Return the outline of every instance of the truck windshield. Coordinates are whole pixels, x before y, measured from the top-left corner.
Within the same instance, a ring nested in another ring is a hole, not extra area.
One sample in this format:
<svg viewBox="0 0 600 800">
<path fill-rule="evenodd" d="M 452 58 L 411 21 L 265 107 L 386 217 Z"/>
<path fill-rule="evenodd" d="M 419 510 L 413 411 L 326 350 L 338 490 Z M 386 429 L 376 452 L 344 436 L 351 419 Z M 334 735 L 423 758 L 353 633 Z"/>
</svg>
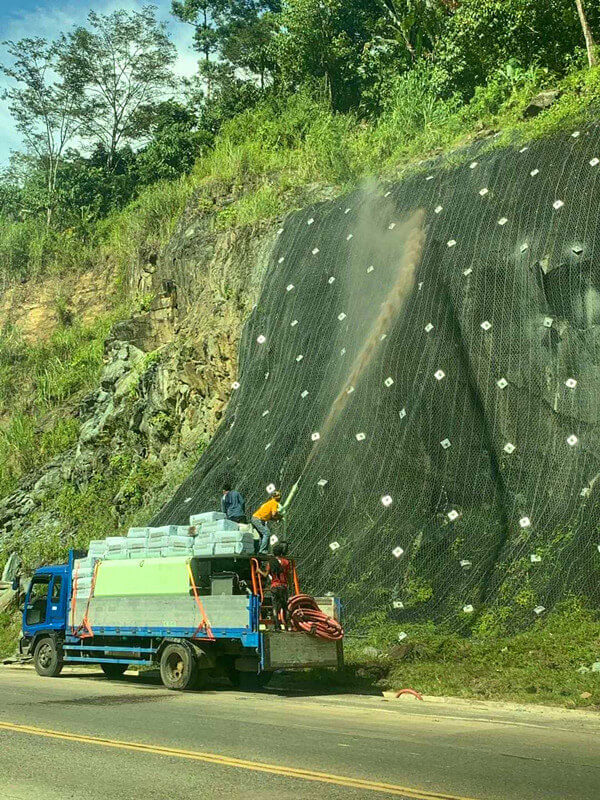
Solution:
<svg viewBox="0 0 600 800">
<path fill-rule="evenodd" d="M 31 625 L 40 624 L 46 622 L 47 602 L 50 580 L 50 576 L 40 576 L 34 578 L 31 585 L 27 607 L 26 618 L 26 624 Z"/>
</svg>

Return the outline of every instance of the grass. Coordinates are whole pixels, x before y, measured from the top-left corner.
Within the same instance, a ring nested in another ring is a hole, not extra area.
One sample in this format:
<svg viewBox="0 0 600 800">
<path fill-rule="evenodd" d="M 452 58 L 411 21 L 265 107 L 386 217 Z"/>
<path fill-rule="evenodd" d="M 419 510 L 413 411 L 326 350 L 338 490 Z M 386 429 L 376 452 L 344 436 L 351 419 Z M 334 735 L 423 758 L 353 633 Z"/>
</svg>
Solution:
<svg viewBox="0 0 600 800">
<path fill-rule="evenodd" d="M 193 182 L 187 177 L 173 181 L 163 181 L 144 189 L 138 197 L 123 210 L 112 214 L 97 224 L 94 234 L 97 250 L 97 258 L 106 260 L 116 266 L 121 279 L 125 277 L 132 265 L 145 261 L 149 256 L 157 254 L 164 243 L 169 239 L 182 212 L 194 189 Z"/>
<path fill-rule="evenodd" d="M 409 687 L 427 695 L 533 703 L 566 707 L 600 707 L 600 673 L 590 670 L 592 664 L 600 661 L 600 618 L 597 613 L 582 608 L 572 600 L 570 605 L 564 604 L 530 629 L 514 635 L 464 638 L 431 625 L 402 625 L 386 621 L 384 614 L 375 614 L 361 622 L 362 636 L 348 636 L 345 646 L 345 669 L 339 673 L 310 671 L 301 679 L 335 689 L 343 688 L 355 691 L 376 691 Z M 399 632 L 405 632 L 409 636 L 398 641 Z M 582 666 L 591 671 L 579 673 Z"/>
<path fill-rule="evenodd" d="M 488 147 L 500 147 L 549 135 L 584 120 L 592 108 L 600 104 L 600 68 L 579 70 L 559 81 L 540 68 L 498 73 L 465 104 L 457 98 L 439 99 L 432 93 L 426 73 L 412 72 L 400 77 L 392 87 L 386 108 L 377 122 L 364 121 L 351 114 L 334 115 L 303 93 L 283 101 L 274 101 L 241 114 L 223 128 L 213 151 L 197 162 L 191 180 L 194 185 L 209 192 L 237 191 L 239 196 L 217 215 L 219 227 L 250 224 L 276 216 L 306 203 L 305 187 L 332 184 L 341 192 L 369 177 L 392 179 L 417 168 L 420 160 L 460 148 L 480 132 L 488 130 L 501 131 L 502 135 L 488 143 Z M 523 112 L 533 96 L 546 87 L 556 89 L 560 95 L 551 107 L 533 119 L 523 119 Z"/>
<path fill-rule="evenodd" d="M 33 216 L 20 221 L 14 221 L 0 216 L 0 287 L 5 288 L 16 281 L 55 274 L 76 273 L 83 272 L 94 263 L 94 243 L 71 229 L 59 230 L 48 229 L 44 216 Z"/>
<path fill-rule="evenodd" d="M 21 619 L 19 614 L 8 611 L 0 613 L 0 660 L 14 654 L 19 635 Z"/>
<path fill-rule="evenodd" d="M 78 324 L 59 328 L 48 340 L 33 344 L 25 342 L 15 329 L 7 328 L 0 333 L 0 413 L 4 418 L 0 425 L 0 497 L 13 490 L 21 477 L 40 464 L 48 461 L 76 443 L 80 425 L 64 404 L 73 404 L 96 385 L 103 365 L 104 342 L 113 323 L 128 312 L 124 307 L 106 314 L 89 325 Z"/>
</svg>

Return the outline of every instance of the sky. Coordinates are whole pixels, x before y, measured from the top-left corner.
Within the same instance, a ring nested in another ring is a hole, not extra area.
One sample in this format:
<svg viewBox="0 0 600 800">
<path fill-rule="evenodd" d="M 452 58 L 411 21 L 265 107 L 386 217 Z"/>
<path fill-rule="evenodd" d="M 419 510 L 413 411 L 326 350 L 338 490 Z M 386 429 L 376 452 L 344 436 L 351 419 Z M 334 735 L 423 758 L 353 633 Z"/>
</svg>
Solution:
<svg viewBox="0 0 600 800">
<path fill-rule="evenodd" d="M 107 13 L 119 9 L 135 9 L 151 3 L 158 8 L 157 16 L 167 23 L 169 32 L 178 52 L 175 73 L 182 75 L 192 75 L 196 70 L 198 55 L 192 49 L 193 33 L 192 27 L 175 19 L 170 13 L 171 0 L 155 0 L 148 4 L 134 0 L 62 0 L 58 2 L 51 0 L 21 0 L 17 3 L 12 0 L 0 0 L 0 41 L 39 36 L 51 40 L 74 25 L 85 23 L 89 11 L 93 10 L 99 13 Z M 7 165 L 11 150 L 20 148 L 20 140 L 7 109 L 6 103 L 0 99 L 0 168 Z M 0 46 L 0 63 L 6 63 L 7 55 L 5 48 Z M 7 86 L 8 80 L 0 74 L 0 92 Z"/>
</svg>

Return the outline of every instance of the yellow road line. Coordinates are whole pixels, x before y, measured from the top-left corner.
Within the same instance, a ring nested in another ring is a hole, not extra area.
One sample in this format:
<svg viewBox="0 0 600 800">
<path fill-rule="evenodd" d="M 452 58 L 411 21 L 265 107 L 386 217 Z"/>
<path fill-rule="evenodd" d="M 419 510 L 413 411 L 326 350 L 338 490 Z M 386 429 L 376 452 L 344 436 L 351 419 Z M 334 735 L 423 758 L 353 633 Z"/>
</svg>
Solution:
<svg viewBox="0 0 600 800">
<path fill-rule="evenodd" d="M 281 776 L 331 784 L 409 798 L 416 800 L 472 800 L 474 799 L 442 793 L 443 794 L 413 789 L 396 785 L 309 770 L 251 761 L 214 754 L 166 747 L 135 742 L 108 739 L 0 721 L 0 729 L 19 733 L 114 748 L 181 758 L 254 771 L 268 773 Z"/>
</svg>

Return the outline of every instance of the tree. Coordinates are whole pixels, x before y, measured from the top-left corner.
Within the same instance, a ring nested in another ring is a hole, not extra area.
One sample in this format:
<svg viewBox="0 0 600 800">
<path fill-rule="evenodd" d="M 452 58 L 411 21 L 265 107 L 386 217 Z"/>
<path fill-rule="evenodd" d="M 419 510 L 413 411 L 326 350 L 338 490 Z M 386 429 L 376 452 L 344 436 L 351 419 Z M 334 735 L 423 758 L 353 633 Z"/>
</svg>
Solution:
<svg viewBox="0 0 600 800">
<path fill-rule="evenodd" d="M 79 78 L 90 101 L 90 109 L 85 118 L 82 130 L 86 137 L 104 147 L 109 169 L 113 162 L 118 148 L 127 141 L 135 141 L 139 133 L 134 124 L 138 110 L 142 107 L 149 107 L 163 99 L 164 91 L 174 84 L 171 68 L 176 56 L 175 49 L 168 36 L 164 24 L 157 22 L 154 7 L 146 6 L 140 11 L 127 12 L 120 10 L 107 15 L 90 12 L 88 19 L 90 28 L 78 27 L 62 39 L 63 47 L 62 68 L 65 73 Z"/>
<path fill-rule="evenodd" d="M 383 14 L 384 25 L 390 35 L 403 44 L 410 56 L 413 62 L 432 50 L 438 37 L 442 30 L 444 17 L 450 10 L 448 3 L 443 0 L 377 0 Z"/>
<path fill-rule="evenodd" d="M 585 40 L 589 66 L 592 67 L 597 64 L 596 47 L 590 27 L 588 22 L 583 4 L 583 0 L 575 0 L 578 13 Z"/>
<path fill-rule="evenodd" d="M 200 67 L 200 72 L 207 85 L 207 99 L 212 99 L 214 87 L 226 77 L 227 70 L 241 68 L 259 77 L 260 87 L 264 88 L 268 76 L 272 75 L 276 68 L 271 46 L 274 33 L 278 27 L 277 14 L 281 7 L 280 0 L 172 0 L 172 12 L 177 18 L 194 26 L 195 30 L 194 36 L 195 48 L 204 55 L 204 60 Z"/>
<path fill-rule="evenodd" d="M 172 180 L 191 170 L 196 159 L 203 151 L 213 144 L 213 136 L 209 131 L 203 128 L 198 129 L 196 113 L 192 109 L 172 100 L 162 103 L 153 110 L 148 120 L 150 137 L 148 145 L 137 153 L 135 168 L 137 177 L 141 185 L 146 185 L 159 180 Z"/>
<path fill-rule="evenodd" d="M 226 3 L 226 0 L 173 0 L 171 8 L 173 15 L 182 21 L 191 24 L 194 28 L 194 43 L 195 49 L 202 53 L 205 61 L 209 62 L 211 55 L 218 50 L 219 42 L 218 30 L 219 16 Z"/>
<path fill-rule="evenodd" d="M 221 15 L 221 24 L 218 31 L 220 44 L 220 54 L 223 59 L 234 67 L 243 69 L 258 77 L 261 89 L 265 87 L 268 78 L 272 78 L 278 70 L 273 44 L 275 34 L 279 27 L 279 14 L 281 7 L 279 0 L 229 0 Z"/>
<path fill-rule="evenodd" d="M 319 85 L 334 110 L 345 111 L 358 105 L 365 79 L 360 67 L 363 54 L 373 40 L 381 15 L 381 9 L 378 0 L 365 0 L 359 3 L 351 3 L 346 0 L 287 0 L 282 12 L 280 22 L 281 27 L 276 40 L 278 63 L 284 83 L 289 90 L 302 85 Z"/>
<path fill-rule="evenodd" d="M 110 169 L 107 165 L 107 154 L 103 145 L 98 144 L 89 155 L 82 155 L 76 151 L 68 151 L 60 168 L 57 192 L 57 201 L 56 221 L 59 226 L 73 228 L 80 227 L 83 233 L 89 224 L 117 209 L 121 208 L 135 196 L 137 188 L 136 155 L 129 146 L 122 147 L 115 153 Z"/>
<path fill-rule="evenodd" d="M 445 77 L 440 87 L 447 95 L 456 91 L 469 98 L 477 86 L 484 85 L 492 74 L 502 68 L 511 60 L 526 69 L 533 65 L 547 68 L 556 74 L 562 74 L 572 62 L 573 53 L 581 43 L 581 27 L 573 0 L 472 0 L 461 0 L 455 11 L 448 16 L 434 53 L 434 62 Z M 600 5 L 594 4 L 587 15 L 592 28 L 600 23 Z"/>
<path fill-rule="evenodd" d="M 45 200 L 47 225 L 50 225 L 58 172 L 65 149 L 82 126 L 82 113 L 85 105 L 79 80 L 61 70 L 61 61 L 64 54 L 60 43 L 50 43 L 42 38 L 26 38 L 16 42 L 4 42 L 15 62 L 10 66 L 0 66 L 1 71 L 17 84 L 3 92 L 4 99 L 8 100 L 10 112 L 30 154 L 34 155 L 45 174 Z"/>
</svg>

